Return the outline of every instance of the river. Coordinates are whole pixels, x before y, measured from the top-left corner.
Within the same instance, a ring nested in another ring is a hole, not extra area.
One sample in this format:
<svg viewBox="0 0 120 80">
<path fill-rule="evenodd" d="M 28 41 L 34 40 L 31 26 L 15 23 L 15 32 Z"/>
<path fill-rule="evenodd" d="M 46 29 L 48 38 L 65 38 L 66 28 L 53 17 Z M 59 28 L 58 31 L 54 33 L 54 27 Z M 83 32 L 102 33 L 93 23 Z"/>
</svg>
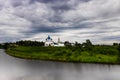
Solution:
<svg viewBox="0 0 120 80">
<path fill-rule="evenodd" d="M 69 63 L 57 62 L 45 61 L 31 60 L 27 60 L 15 58 L 6 54 L 3 49 L 0 49 L 0 80 L 120 80 L 120 65 L 110 65 L 96 64 L 78 63 Z"/>
</svg>

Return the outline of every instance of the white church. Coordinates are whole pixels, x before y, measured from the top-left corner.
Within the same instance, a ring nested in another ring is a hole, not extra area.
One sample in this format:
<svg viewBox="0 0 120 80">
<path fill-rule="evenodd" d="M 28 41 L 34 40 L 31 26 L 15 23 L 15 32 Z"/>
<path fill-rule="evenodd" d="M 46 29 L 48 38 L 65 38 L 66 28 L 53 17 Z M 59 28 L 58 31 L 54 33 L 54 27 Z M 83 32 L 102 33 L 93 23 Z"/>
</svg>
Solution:
<svg viewBox="0 0 120 80">
<path fill-rule="evenodd" d="M 49 35 L 46 39 L 45 44 L 45 46 L 53 46 L 60 47 L 65 46 L 63 42 L 60 41 L 60 38 L 58 38 L 58 42 L 54 42 L 50 36 Z"/>
</svg>

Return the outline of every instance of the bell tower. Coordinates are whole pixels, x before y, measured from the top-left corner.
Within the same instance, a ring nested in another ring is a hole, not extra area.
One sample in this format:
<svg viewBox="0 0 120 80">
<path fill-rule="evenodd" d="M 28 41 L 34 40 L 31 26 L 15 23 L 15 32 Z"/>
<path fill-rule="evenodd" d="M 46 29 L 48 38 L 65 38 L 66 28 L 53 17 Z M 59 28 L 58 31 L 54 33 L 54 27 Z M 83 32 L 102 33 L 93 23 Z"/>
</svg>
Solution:
<svg viewBox="0 0 120 80">
<path fill-rule="evenodd" d="M 58 43 L 60 43 L 60 38 L 58 36 Z"/>
</svg>

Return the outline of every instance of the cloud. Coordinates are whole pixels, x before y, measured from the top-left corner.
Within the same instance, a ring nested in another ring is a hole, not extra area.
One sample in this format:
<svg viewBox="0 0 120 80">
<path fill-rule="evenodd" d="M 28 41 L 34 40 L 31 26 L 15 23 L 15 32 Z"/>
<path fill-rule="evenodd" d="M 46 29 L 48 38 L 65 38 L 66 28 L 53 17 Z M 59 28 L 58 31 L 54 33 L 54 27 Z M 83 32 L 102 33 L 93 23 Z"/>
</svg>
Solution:
<svg viewBox="0 0 120 80">
<path fill-rule="evenodd" d="M 9 41 L 14 41 L 22 39 L 40 40 L 44 40 L 44 37 L 45 39 L 47 35 L 52 35 L 54 38 L 59 36 L 63 38 L 64 42 L 65 40 L 76 41 L 81 42 L 88 38 L 92 40 L 92 42 L 97 43 L 104 43 L 119 42 L 120 38 L 119 37 L 120 31 L 119 33 L 120 27 L 119 28 L 120 22 L 120 1 L 118 0 L 9 0 L 3 1 L 5 0 L 0 0 L 0 38 L 1 36 L 0 42 Z"/>
</svg>

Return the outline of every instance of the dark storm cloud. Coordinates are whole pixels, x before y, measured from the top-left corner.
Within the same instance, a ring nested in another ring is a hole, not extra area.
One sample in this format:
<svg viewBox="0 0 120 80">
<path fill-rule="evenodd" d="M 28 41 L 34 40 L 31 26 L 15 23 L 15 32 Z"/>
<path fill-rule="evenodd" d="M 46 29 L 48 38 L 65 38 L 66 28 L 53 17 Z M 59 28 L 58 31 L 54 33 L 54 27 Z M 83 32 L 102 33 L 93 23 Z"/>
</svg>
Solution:
<svg viewBox="0 0 120 80">
<path fill-rule="evenodd" d="M 117 40 L 120 41 L 120 37 L 118 36 L 107 36 L 102 39 L 108 41 L 110 40 L 113 41 Z"/>
<path fill-rule="evenodd" d="M 41 32 L 41 33 L 54 32 L 52 33 L 62 32 L 59 30 L 63 30 L 63 28 L 55 28 L 45 27 L 41 27 L 39 28 L 38 28 L 33 29 L 35 28 L 31 29 L 33 30 L 22 32 L 25 33 L 28 35 L 28 34 L 33 35 Z"/>
<path fill-rule="evenodd" d="M 17 6 L 19 6 L 23 3 L 19 0 L 12 0 L 11 3 L 12 5 L 16 7 Z"/>
<path fill-rule="evenodd" d="M 48 3 L 61 2 L 66 2 L 71 0 L 31 0 L 32 3 L 35 1 L 41 2 Z M 86 2 L 91 1 L 89 0 L 75 0 L 79 2 L 79 1 Z"/>
<path fill-rule="evenodd" d="M 3 1 L 5 0 L 0 0 L 0 35 L 2 38 L 0 41 L 6 41 L 13 40 L 13 41 L 21 39 L 31 39 L 33 40 L 37 38 L 38 39 L 45 38 L 45 36 L 50 35 L 57 37 L 55 36 L 63 36 L 65 40 L 69 40 L 74 41 L 79 40 L 77 41 L 82 41 L 87 38 L 88 38 L 95 42 L 99 41 L 99 40 L 104 43 L 105 38 L 108 42 L 109 44 L 112 40 L 118 42 L 120 31 L 119 33 L 120 27 L 119 28 L 120 22 L 120 1 L 118 0 L 9 0 Z M 38 35 L 43 35 L 42 37 Z"/>
<path fill-rule="evenodd" d="M 62 1 L 66 1 L 64 0 L 59 1 L 61 0 L 30 0 L 31 3 L 33 3 L 37 1 L 37 2 L 50 3 L 54 3 L 58 1 L 61 2 Z"/>
</svg>

